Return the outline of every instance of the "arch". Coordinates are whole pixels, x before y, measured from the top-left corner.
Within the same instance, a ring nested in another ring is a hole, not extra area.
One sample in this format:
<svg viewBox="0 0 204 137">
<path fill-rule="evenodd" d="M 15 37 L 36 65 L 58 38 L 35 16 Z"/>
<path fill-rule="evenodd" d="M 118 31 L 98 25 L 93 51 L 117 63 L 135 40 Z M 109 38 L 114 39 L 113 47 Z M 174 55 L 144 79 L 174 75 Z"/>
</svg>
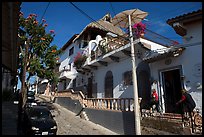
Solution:
<svg viewBox="0 0 204 137">
<path fill-rule="evenodd" d="M 113 98 L 113 76 L 112 71 L 108 71 L 106 74 L 105 79 L 105 87 L 104 85 L 105 93 L 105 98 Z"/>
<path fill-rule="evenodd" d="M 150 75 L 150 70 L 149 65 L 145 62 L 141 62 L 140 64 L 139 62 L 136 72 L 137 72 L 137 76 L 138 90 L 138 96 L 141 97 L 142 97 L 141 106 L 141 110 L 142 108 L 146 109 L 149 109 L 149 106 L 151 98 L 151 90 Z"/>
</svg>

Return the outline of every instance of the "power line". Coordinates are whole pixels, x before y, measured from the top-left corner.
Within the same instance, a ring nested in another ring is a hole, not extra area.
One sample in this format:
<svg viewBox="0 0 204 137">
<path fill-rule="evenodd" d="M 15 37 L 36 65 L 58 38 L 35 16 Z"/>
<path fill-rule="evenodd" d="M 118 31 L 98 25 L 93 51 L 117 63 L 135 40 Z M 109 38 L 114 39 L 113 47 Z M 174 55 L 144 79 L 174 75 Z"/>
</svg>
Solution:
<svg viewBox="0 0 204 137">
<path fill-rule="evenodd" d="M 69 3 L 71 4 L 78 10 L 83 14 L 89 18 L 89 19 L 103 28 L 107 31 L 108 31 L 114 34 L 118 35 L 118 37 L 120 37 L 126 40 L 127 38 L 128 37 L 124 37 L 120 35 L 115 33 L 116 32 L 113 32 L 110 30 L 106 28 L 102 25 L 92 18 L 87 14 L 79 8 L 74 4 L 71 2 Z"/>
<path fill-rule="evenodd" d="M 198 7 L 195 5 L 192 6 L 186 9 L 181 10 L 177 8 L 179 8 L 182 7 L 180 6 L 175 9 L 167 11 L 165 11 L 165 15 L 164 16 L 162 12 L 162 14 L 158 14 L 155 16 L 150 17 L 153 18 L 155 20 L 161 19 L 167 16 L 168 15 L 172 14 L 173 13 L 177 13 L 177 15 L 181 14 L 185 14 L 183 12 L 185 11 L 186 13 L 188 9 L 189 12 L 189 10 L 195 8 L 193 7 Z M 148 19 L 148 23 L 150 23 L 146 25 L 149 25 L 154 24 L 151 22 L 152 21 Z M 176 12 L 179 11 L 179 13 Z M 182 6 L 183 7 L 183 4 Z"/>
<path fill-rule="evenodd" d="M 171 15 L 173 12 L 174 14 L 177 13 L 178 15 L 184 13 L 182 12 L 187 12 L 187 10 L 190 11 L 188 10 L 195 8 L 193 7 L 198 7 L 194 5 L 189 8 L 181 10 L 177 8 L 178 9 L 174 10 L 165 11 L 165 15 L 161 16 L 163 15 L 161 14 L 151 17 L 152 18 L 155 20 L 164 18 L 165 17 L 168 15 Z M 179 11 L 179 13 L 176 12 Z"/>
<path fill-rule="evenodd" d="M 49 2 L 45 9 L 45 10 L 40 20 L 40 24 L 42 20 L 50 4 L 50 2 Z"/>
<path fill-rule="evenodd" d="M 92 18 L 87 14 L 79 8 L 74 4 L 71 2 L 70 2 L 72 5 L 84 15 L 89 18 L 89 19 L 103 28 L 107 31 L 111 32 L 115 34 L 117 33 L 111 31 L 103 26 L 95 20 Z M 154 32 L 148 29 L 145 30 L 147 30 L 151 33 L 156 34 L 154 37 L 161 39 L 165 41 L 173 41 L 163 36 L 161 36 L 161 35 Z M 117 34 L 118 36 L 124 39 L 127 39 L 127 37 L 124 37 Z M 113 9 L 113 6 L 112 7 Z M 113 10 L 114 12 L 114 9 Z"/>
</svg>

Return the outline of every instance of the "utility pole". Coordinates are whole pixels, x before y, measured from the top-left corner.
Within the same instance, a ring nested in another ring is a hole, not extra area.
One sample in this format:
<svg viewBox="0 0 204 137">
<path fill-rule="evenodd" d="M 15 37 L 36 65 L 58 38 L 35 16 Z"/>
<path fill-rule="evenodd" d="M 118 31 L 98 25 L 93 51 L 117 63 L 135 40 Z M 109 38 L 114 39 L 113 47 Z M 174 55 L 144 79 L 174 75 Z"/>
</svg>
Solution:
<svg viewBox="0 0 204 137">
<path fill-rule="evenodd" d="M 133 37 L 131 23 L 131 15 L 128 15 L 129 26 L 130 40 L 131 49 L 132 65 L 132 71 L 133 83 L 134 99 L 134 104 L 135 120 L 135 127 L 136 135 L 141 135 L 140 119 L 140 114 L 139 105 L 138 101 L 139 101 L 138 97 L 137 80 L 136 68 L 135 57 L 135 53 L 133 41 Z"/>
<path fill-rule="evenodd" d="M 25 41 L 25 46 L 24 57 L 23 61 L 24 65 L 23 68 L 22 83 L 21 89 L 23 102 L 22 104 L 22 108 L 23 108 L 26 102 L 27 98 L 27 91 L 25 83 L 26 79 L 26 73 L 27 61 L 28 47 L 29 46 L 27 41 Z"/>
</svg>

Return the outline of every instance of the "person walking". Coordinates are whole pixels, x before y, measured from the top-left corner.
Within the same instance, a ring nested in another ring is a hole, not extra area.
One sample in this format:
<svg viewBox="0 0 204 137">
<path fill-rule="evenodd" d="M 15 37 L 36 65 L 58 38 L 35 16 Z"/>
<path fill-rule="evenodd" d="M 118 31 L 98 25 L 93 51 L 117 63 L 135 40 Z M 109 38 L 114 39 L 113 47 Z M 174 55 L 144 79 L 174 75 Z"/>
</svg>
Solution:
<svg viewBox="0 0 204 137">
<path fill-rule="evenodd" d="M 192 117 L 194 108 L 196 107 L 196 104 L 192 97 L 186 90 L 187 89 L 183 89 L 181 90 L 182 94 L 181 98 L 176 104 L 177 108 L 180 104 L 180 108 L 182 109 L 181 112 L 182 118 L 182 122 L 184 122 L 184 117 L 186 117 L 185 114 L 190 117 L 191 122 L 192 126 L 192 132 L 193 130 L 193 122 L 192 124 L 193 120 Z"/>
</svg>

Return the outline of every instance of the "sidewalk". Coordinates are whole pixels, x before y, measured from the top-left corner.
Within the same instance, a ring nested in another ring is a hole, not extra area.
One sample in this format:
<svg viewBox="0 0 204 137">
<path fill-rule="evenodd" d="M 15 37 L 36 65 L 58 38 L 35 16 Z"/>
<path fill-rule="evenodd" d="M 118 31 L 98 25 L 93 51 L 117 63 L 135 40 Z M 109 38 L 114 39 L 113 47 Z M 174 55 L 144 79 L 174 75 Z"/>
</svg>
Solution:
<svg viewBox="0 0 204 137">
<path fill-rule="evenodd" d="M 4 101 L 6 102 L 2 102 L 2 135 L 18 135 L 17 127 L 18 115 L 18 105 L 13 103 L 13 101 Z"/>
</svg>

